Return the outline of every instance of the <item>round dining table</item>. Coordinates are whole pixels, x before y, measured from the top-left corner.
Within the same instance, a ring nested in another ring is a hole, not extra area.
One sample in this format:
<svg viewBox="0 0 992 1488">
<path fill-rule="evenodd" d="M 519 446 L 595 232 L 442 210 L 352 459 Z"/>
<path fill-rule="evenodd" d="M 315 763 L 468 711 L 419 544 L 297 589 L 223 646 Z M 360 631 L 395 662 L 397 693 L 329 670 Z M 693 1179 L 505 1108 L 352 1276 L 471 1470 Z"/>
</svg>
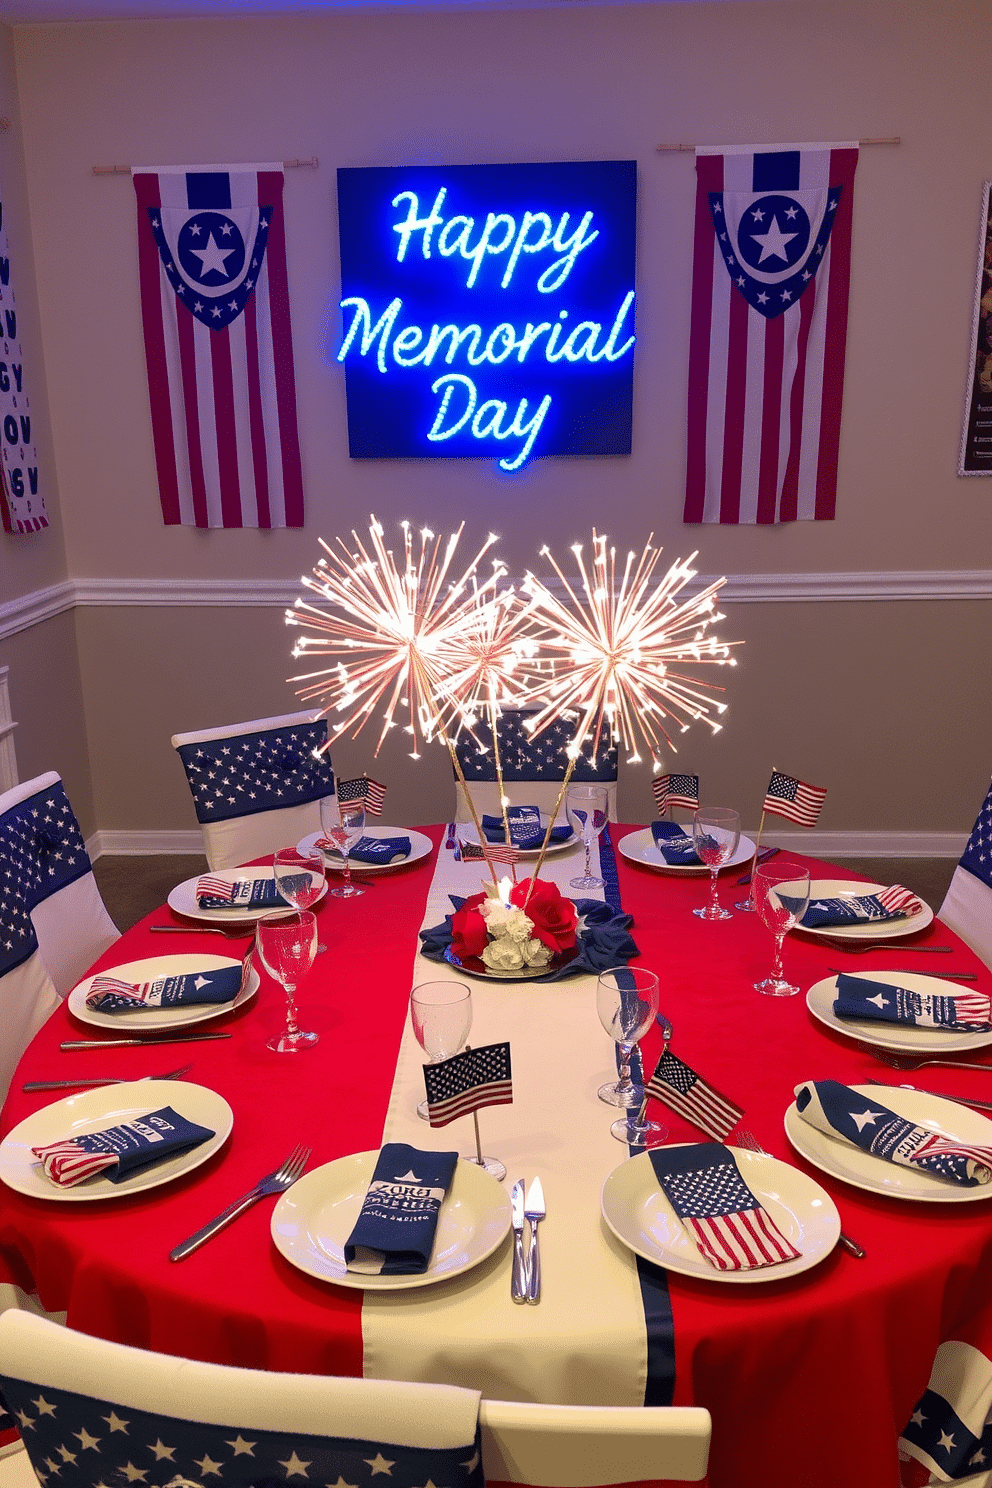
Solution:
<svg viewBox="0 0 992 1488">
<path fill-rule="evenodd" d="M 706 876 L 663 872 L 622 849 L 625 837 L 644 828 L 610 825 L 616 891 L 645 966 L 657 972 L 674 1051 L 744 1111 L 741 1121 L 766 1151 L 819 1183 L 838 1208 L 842 1227 L 866 1252 L 860 1260 L 838 1246 L 802 1273 L 741 1286 L 637 1263 L 664 1304 L 662 1361 L 647 1388 L 647 1402 L 704 1405 L 714 1417 L 709 1488 L 837 1488 L 847 1483 L 899 1488 L 897 1441 L 924 1390 L 938 1345 L 956 1338 L 992 1354 L 992 1197 L 972 1202 L 913 1202 L 839 1180 L 794 1151 L 783 1125 L 797 1085 L 806 1080 L 907 1082 L 940 1095 L 992 1099 L 992 1043 L 963 1055 L 964 1068 L 929 1066 L 905 1075 L 882 1061 L 880 1049 L 812 1015 L 804 993 L 838 969 L 972 974 L 974 989 L 992 994 L 992 972 L 937 919 L 886 953 L 863 954 L 799 933 L 786 938 L 786 966 L 803 995 L 772 999 L 753 990 L 771 965 L 772 937 L 754 912 L 711 923 L 692 914 L 710 892 Z M 107 1036 L 62 1007 L 44 1025 L 20 1061 L 0 1122 L 0 1137 L 62 1093 L 24 1093 L 25 1082 L 48 1079 L 138 1079 L 190 1065 L 184 1079 L 223 1096 L 235 1115 L 230 1137 L 208 1160 L 170 1184 L 95 1202 L 63 1202 L 0 1188 L 0 1276 L 84 1332 L 169 1354 L 272 1370 L 360 1376 L 366 1371 L 362 1289 L 332 1284 L 289 1263 L 270 1236 L 273 1200 L 263 1201 L 180 1264 L 169 1262 L 169 1250 L 280 1163 L 298 1141 L 312 1148 L 310 1168 L 380 1147 L 413 986 L 436 970 L 416 952 L 435 872 L 453 859 L 442 827 L 429 827 L 431 851 L 415 862 L 370 876 L 362 898 L 325 897 L 316 908 L 322 951 L 299 988 L 300 1022 L 319 1034 L 319 1044 L 299 1054 L 278 1055 L 265 1046 L 285 1018 L 283 992 L 262 969 L 259 993 L 238 1009 L 188 1031 L 230 1033 L 215 1041 L 62 1050 L 63 1041 Z M 498 989 L 514 1008 L 514 1047 L 536 1041 L 546 1076 L 535 1087 L 513 1069 L 515 1122 L 568 1126 L 574 1085 L 609 1075 L 614 1052 L 597 1019 L 592 977 L 561 983 L 553 1028 L 527 1025 L 528 983 Z M 135 925 L 95 965 L 100 970 L 150 956 L 200 952 L 240 957 L 250 942 L 197 934 L 158 934 L 152 925 L 198 926 L 165 907 Z M 599 1070 L 576 1070 L 568 1059 L 568 1022 L 596 1025 L 603 1055 Z M 543 1286 L 553 1294 L 557 1256 L 568 1251 L 549 1196 Z M 704 1134 L 681 1115 L 652 1104 L 675 1142 L 698 1142 Z M 513 1246 L 509 1236 L 482 1269 L 508 1290 Z M 499 1150 L 502 1107 L 480 1112 L 486 1146 Z M 747 894 L 736 882 L 746 865 L 722 874 L 719 894 L 727 905 Z M 529 1307 L 511 1314 L 520 1356 L 527 1354 Z M 814 880 L 852 879 L 852 873 L 807 858 Z M 645 1042 L 645 1067 L 660 1049 L 658 1029 Z M 569 1304 L 579 1318 L 587 1301 L 577 1285 Z M 584 1222 L 605 1234 L 602 1215 L 593 1207 Z M 561 1350 L 590 1346 L 563 1331 Z M 418 1294 L 429 1321 L 431 1287 Z M 602 1105 L 605 1126 L 617 1113 Z M 615 1166 L 628 1157 L 617 1143 Z"/>
</svg>

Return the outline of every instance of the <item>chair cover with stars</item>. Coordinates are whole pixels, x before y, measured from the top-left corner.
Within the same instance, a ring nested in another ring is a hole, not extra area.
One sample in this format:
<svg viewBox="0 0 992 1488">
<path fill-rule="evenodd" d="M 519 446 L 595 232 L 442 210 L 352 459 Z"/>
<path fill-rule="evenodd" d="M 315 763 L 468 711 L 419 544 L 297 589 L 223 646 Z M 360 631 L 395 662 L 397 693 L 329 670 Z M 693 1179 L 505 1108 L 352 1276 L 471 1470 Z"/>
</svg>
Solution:
<svg viewBox="0 0 992 1488">
<path fill-rule="evenodd" d="M 479 1393 L 450 1386 L 272 1373 L 173 1358 L 87 1336 L 22 1312 L 0 1315 L 0 1392 L 17 1424 L 39 1481 L 53 1488 L 92 1488 L 93 1483 L 139 1488 L 200 1488 L 211 1483 L 237 1488 L 253 1485 L 326 1485 L 330 1488 L 421 1488 L 430 1483 L 449 1488 L 483 1488 L 479 1438 Z"/>
<path fill-rule="evenodd" d="M 992 786 L 990 786 L 964 852 L 954 873 L 947 893 L 939 912 L 940 919 L 966 942 L 986 964 L 992 967 Z"/>
<path fill-rule="evenodd" d="M 120 937 L 103 904 L 79 827 L 58 774 L 50 772 L 23 783 L 0 795 L 0 973 L 5 1003 L 14 997 L 11 973 L 23 967 L 16 1002 L 25 1009 L 25 985 L 46 1011 L 21 1018 L 17 1033 L 24 1040 L 15 1051 L 15 1061 L 50 1009 L 46 981 L 60 997 L 66 995 L 96 958 Z M 8 1037 L 6 1025 L 2 1058 L 7 1062 L 16 1039 Z M 29 964 L 33 953 L 40 955 L 41 972 Z"/>
<path fill-rule="evenodd" d="M 523 723 L 535 710 L 504 709 L 497 722 L 497 736 L 505 793 L 513 805 L 533 805 L 549 813 L 556 804 L 568 762 L 566 750 L 573 737 L 573 726 L 565 720 L 556 720 L 537 736 L 530 736 Z M 496 814 L 501 811 L 489 720 L 482 719 L 474 729 L 475 737 L 463 732 L 454 744 L 476 811 Z M 590 744 L 579 759 L 571 778 L 577 783 L 598 783 L 607 787 L 609 820 L 616 820 L 618 753 L 616 745 L 603 739 L 596 759 L 590 758 Z M 456 782 L 456 819 L 462 822 L 472 819 L 460 781 Z M 564 821 L 564 806 L 557 819 Z"/>
<path fill-rule="evenodd" d="M 186 772 L 210 870 L 234 868 L 286 846 L 294 846 L 304 835 L 321 830 L 319 800 L 334 793 L 334 777 L 328 752 L 317 755 L 313 752 L 327 741 L 327 723 L 310 712 L 259 719 L 203 731 L 173 735 L 172 741 Z"/>
</svg>

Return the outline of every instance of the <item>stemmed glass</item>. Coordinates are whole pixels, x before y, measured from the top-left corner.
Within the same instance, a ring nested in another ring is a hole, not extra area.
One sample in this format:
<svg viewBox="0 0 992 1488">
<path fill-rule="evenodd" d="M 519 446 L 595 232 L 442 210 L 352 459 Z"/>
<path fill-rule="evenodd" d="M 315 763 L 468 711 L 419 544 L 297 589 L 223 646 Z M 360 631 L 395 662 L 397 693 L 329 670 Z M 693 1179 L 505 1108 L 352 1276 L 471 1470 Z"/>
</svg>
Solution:
<svg viewBox="0 0 992 1488">
<path fill-rule="evenodd" d="M 334 846 L 341 855 L 344 862 L 344 882 L 330 891 L 334 897 L 355 897 L 366 892 L 365 888 L 352 882 L 349 857 L 350 850 L 362 837 L 365 826 L 365 807 L 362 801 L 340 803 L 334 795 L 320 799 L 320 815 L 324 835 Z"/>
<path fill-rule="evenodd" d="M 740 838 L 740 821 L 738 812 L 727 808 L 704 808 L 696 811 L 693 818 L 693 838 L 697 856 L 710 870 L 711 878 L 709 902 L 706 906 L 693 909 L 694 914 L 706 920 L 716 921 L 733 918 L 731 911 L 723 909 L 718 902 L 718 876 L 720 868 L 730 860 L 738 847 Z"/>
<path fill-rule="evenodd" d="M 799 985 L 791 983 L 785 978 L 783 970 L 783 943 L 785 935 L 804 917 L 809 904 L 811 887 L 809 871 L 801 863 L 778 862 L 758 865 L 754 875 L 753 891 L 758 916 L 775 938 L 775 954 L 771 974 L 754 984 L 756 990 L 766 995 L 784 997 L 795 995 L 800 991 Z"/>
<path fill-rule="evenodd" d="M 305 853 L 296 848 L 284 848 L 277 851 L 273 858 L 274 877 L 278 891 L 283 898 L 297 910 L 309 909 L 320 899 L 325 883 L 325 866 L 322 853 L 315 847 Z M 327 947 L 319 942 L 316 948 L 318 953 L 326 951 Z"/>
<path fill-rule="evenodd" d="M 643 1100 L 643 1087 L 634 1083 L 630 1075 L 630 1063 L 634 1047 L 653 1024 L 659 1005 L 659 987 L 657 975 L 642 968 L 619 967 L 602 972 L 597 981 L 597 1009 L 601 1023 L 618 1045 L 620 1056 L 619 1080 L 602 1086 L 598 1091 L 599 1098 L 607 1104 L 624 1108 L 638 1108 Z"/>
<path fill-rule="evenodd" d="M 429 1058 L 430 1063 L 439 1063 L 462 1050 L 471 1028 L 473 1014 L 470 988 L 466 984 L 450 981 L 433 981 L 414 987 L 411 993 L 410 1008 L 412 1027 L 418 1042 Z M 425 1120 L 429 1119 L 428 1104 L 425 1099 L 417 1105 L 418 1116 Z"/>
<path fill-rule="evenodd" d="M 585 875 L 570 880 L 570 887 L 590 889 L 603 887 L 605 881 L 591 872 L 591 857 L 592 845 L 607 822 L 608 793 L 605 787 L 594 785 L 568 785 L 566 790 L 565 803 L 567 818 L 575 833 L 582 838 L 585 849 Z"/>
<path fill-rule="evenodd" d="M 267 1047 L 276 1052 L 297 1052 L 314 1044 L 320 1039 L 318 1033 L 301 1031 L 298 1026 L 295 996 L 299 981 L 311 968 L 316 953 L 317 939 L 316 918 L 310 910 L 301 910 L 289 915 L 268 915 L 259 919 L 256 925 L 256 945 L 261 960 L 268 974 L 281 984 L 286 996 L 286 1026 L 283 1032 L 267 1041 Z"/>
</svg>

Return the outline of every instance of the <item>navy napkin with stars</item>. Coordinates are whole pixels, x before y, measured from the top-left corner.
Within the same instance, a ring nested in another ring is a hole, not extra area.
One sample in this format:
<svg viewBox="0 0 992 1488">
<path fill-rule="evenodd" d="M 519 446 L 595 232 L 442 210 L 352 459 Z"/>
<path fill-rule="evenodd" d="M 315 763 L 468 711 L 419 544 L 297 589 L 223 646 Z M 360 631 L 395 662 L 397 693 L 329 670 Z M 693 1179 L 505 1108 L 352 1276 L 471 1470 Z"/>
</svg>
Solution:
<svg viewBox="0 0 992 1488">
<path fill-rule="evenodd" d="M 512 806 L 507 808 L 507 817 L 512 845 L 523 851 L 540 849 L 544 839 L 544 835 L 539 808 L 535 806 Z M 502 816 L 483 815 L 481 819 L 482 828 L 487 841 L 494 843 L 505 843 L 505 832 Z M 549 843 L 559 843 L 570 840 L 574 834 L 569 824 L 552 828 Z"/>
<path fill-rule="evenodd" d="M 196 902 L 200 909 L 230 909 L 236 911 L 292 907 L 279 891 L 274 878 L 228 880 L 215 875 L 204 875 L 198 879 L 196 887 Z M 284 876 L 283 882 L 291 893 L 297 885 L 304 885 L 310 883 L 310 874 L 304 873 L 299 875 Z"/>
<path fill-rule="evenodd" d="M 701 866 L 701 861 L 696 852 L 693 837 L 689 834 L 677 823 L 665 820 L 661 820 L 651 823 L 651 829 L 654 840 L 666 863 L 671 866 Z"/>
<path fill-rule="evenodd" d="M 109 1014 L 164 1009 L 180 1006 L 232 1003 L 250 974 L 247 963 L 208 970 L 202 970 L 140 983 L 129 982 L 109 974 L 95 975 L 85 998 L 86 1008 Z"/>
<path fill-rule="evenodd" d="M 884 982 L 842 973 L 836 977 L 837 996 L 832 1007 L 836 1016 L 886 1022 L 958 1033 L 987 1031 L 992 1025 L 992 1007 L 988 993 L 966 990 L 947 992 L 913 990 Z"/>
<path fill-rule="evenodd" d="M 61 1187 L 70 1187 L 99 1174 L 116 1184 L 143 1169 L 194 1148 L 215 1135 L 213 1131 L 189 1120 L 168 1106 L 106 1129 L 71 1137 L 31 1149 L 48 1178 Z"/>
<path fill-rule="evenodd" d="M 919 913 L 922 907 L 921 901 L 909 890 L 898 884 L 876 892 L 858 896 L 819 897 L 810 900 L 809 906 L 799 923 L 802 928 L 813 929 L 886 921 L 904 918 Z M 803 901 L 780 893 L 782 903 L 795 912 Z"/>
<path fill-rule="evenodd" d="M 390 1143 L 381 1148 L 360 1214 L 343 1250 L 347 1269 L 360 1274 L 379 1275 L 423 1274 L 429 1266 L 440 1208 L 450 1185 L 458 1157 L 457 1152 L 426 1152 L 402 1143 Z"/>
<path fill-rule="evenodd" d="M 967 1187 L 992 1182 L 992 1148 L 937 1133 L 898 1115 L 880 1103 L 839 1082 L 825 1080 L 805 1082 L 795 1087 L 797 1111 L 803 1120 L 828 1136 L 839 1138 L 871 1155 L 914 1170 L 922 1169 L 936 1176 Z"/>
</svg>

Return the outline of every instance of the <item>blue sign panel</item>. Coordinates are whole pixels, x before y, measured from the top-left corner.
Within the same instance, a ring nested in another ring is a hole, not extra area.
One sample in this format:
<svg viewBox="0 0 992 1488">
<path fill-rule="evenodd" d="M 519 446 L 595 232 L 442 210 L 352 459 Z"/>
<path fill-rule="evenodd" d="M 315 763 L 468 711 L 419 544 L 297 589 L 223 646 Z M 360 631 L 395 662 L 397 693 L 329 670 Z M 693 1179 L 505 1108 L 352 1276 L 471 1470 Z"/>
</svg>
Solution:
<svg viewBox="0 0 992 1488">
<path fill-rule="evenodd" d="M 345 367 L 350 455 L 361 458 L 492 457 L 508 472 L 541 455 L 628 455 L 631 445 L 636 189 L 635 161 L 440 167 L 339 169 L 338 193 L 342 283 L 342 340 L 336 357 Z"/>
</svg>

